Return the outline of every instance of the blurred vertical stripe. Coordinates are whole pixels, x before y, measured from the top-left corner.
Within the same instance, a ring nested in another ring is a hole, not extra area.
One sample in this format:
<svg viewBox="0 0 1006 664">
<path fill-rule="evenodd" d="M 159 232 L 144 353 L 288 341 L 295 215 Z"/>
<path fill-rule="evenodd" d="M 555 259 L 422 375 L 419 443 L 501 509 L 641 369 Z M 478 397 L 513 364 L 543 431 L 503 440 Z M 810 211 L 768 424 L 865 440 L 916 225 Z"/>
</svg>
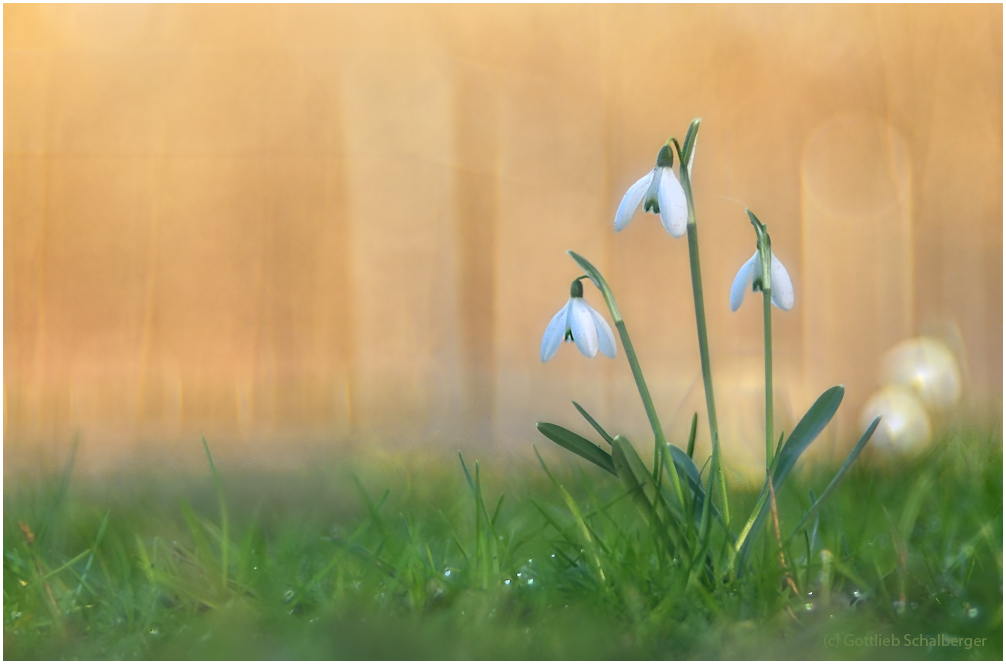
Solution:
<svg viewBox="0 0 1006 664">
<path fill-rule="evenodd" d="M 644 440 L 647 426 L 623 358 L 587 361 L 567 346 L 544 367 L 538 358 L 539 337 L 578 273 L 563 251 L 573 247 L 603 269 L 616 293 L 671 440 L 684 437 L 693 411 L 703 409 L 684 240 L 671 240 L 652 215 L 641 215 L 615 237 L 612 216 L 624 189 L 651 168 L 658 146 L 702 116 L 695 180 L 714 371 L 735 455 L 759 449 L 761 308 L 727 309 L 730 281 L 755 244 L 743 207 L 765 220 L 796 285 L 797 305 L 774 318 L 780 427 L 834 381 L 849 386 L 843 428 L 878 384 L 877 363 L 890 346 L 921 331 L 944 337 L 961 357 L 970 402 L 1002 409 L 1002 5 L 800 6 L 391 6 L 5 5 L 4 13 L 4 456 L 9 465 L 60 453 L 79 430 L 85 463 L 112 464 L 138 457 L 169 458 L 181 442 L 206 433 L 237 456 L 268 459 L 297 444 L 526 445 L 539 418 L 580 426 L 568 400 L 573 397 L 615 429 Z"/>
</svg>

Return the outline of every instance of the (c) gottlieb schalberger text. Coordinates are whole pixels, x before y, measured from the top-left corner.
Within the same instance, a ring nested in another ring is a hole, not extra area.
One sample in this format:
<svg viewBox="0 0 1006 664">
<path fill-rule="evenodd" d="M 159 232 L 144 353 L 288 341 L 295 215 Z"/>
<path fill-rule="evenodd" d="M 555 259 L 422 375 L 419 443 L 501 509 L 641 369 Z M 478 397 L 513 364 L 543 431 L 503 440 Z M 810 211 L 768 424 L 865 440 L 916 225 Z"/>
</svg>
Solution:
<svg viewBox="0 0 1006 664">
<path fill-rule="evenodd" d="M 835 648 L 840 646 L 851 647 L 941 647 L 961 648 L 967 650 L 985 645 L 987 637 L 960 637 L 943 634 L 932 635 L 914 634 L 906 634 L 900 635 L 879 633 L 867 635 L 859 635 L 848 633 L 832 633 L 824 635 L 825 647 Z"/>
</svg>

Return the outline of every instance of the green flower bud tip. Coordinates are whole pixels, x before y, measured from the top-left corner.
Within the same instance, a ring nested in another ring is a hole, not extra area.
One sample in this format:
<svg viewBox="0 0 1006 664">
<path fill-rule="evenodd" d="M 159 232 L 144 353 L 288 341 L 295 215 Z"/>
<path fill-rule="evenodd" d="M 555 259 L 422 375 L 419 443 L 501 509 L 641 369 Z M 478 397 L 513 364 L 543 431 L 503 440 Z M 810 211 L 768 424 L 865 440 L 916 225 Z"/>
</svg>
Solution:
<svg viewBox="0 0 1006 664">
<path fill-rule="evenodd" d="M 674 154 L 669 145 L 665 144 L 658 153 L 656 161 L 656 168 L 672 168 L 674 161 Z"/>
</svg>

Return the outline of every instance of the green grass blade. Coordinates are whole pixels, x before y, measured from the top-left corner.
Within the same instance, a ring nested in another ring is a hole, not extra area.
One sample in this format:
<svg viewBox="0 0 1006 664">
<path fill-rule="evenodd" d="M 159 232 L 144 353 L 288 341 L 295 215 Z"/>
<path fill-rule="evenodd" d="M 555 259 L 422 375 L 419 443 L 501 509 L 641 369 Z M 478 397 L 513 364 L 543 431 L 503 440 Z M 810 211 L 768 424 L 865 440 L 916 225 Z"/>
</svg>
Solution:
<svg viewBox="0 0 1006 664">
<path fill-rule="evenodd" d="M 44 518 L 40 526 L 36 529 L 35 536 L 36 540 L 40 543 L 45 540 L 45 537 L 50 527 L 53 523 L 60 508 L 68 492 L 70 482 L 79 446 L 79 429 L 74 435 L 70 456 L 61 476 L 58 488 L 47 510 Z"/>
<path fill-rule="evenodd" d="M 600 540 L 595 541 L 596 537 L 592 537 L 592 532 L 585 520 L 575 501 L 566 489 L 555 477 L 547 466 L 535 446 L 534 451 L 540 463 L 548 476 L 553 483 L 559 490 L 565 502 L 572 513 L 579 527 L 582 536 L 591 552 L 594 564 L 601 581 L 604 582 L 606 578 L 601 562 L 596 549 Z"/>
<path fill-rule="evenodd" d="M 844 475 L 856 460 L 872 436 L 882 418 L 878 416 L 871 424 L 847 458 L 833 479 L 823 493 L 813 504 L 793 531 L 789 538 L 791 540 L 796 534 L 819 510 L 827 498 L 835 489 Z"/>
<path fill-rule="evenodd" d="M 560 426 L 544 422 L 540 422 L 535 425 L 542 434 L 557 444 L 561 446 L 596 465 L 606 471 L 617 476 L 614 463 L 611 455 L 590 441 Z"/>
<path fill-rule="evenodd" d="M 221 520 L 221 565 L 222 587 L 226 589 L 228 585 L 229 567 L 229 521 L 226 501 L 223 490 L 221 479 L 214 462 L 205 436 L 202 436 L 202 443 L 209 463 L 218 497 Z"/>
<path fill-rule="evenodd" d="M 68 561 L 59 566 L 59 567 L 39 576 L 38 581 L 43 582 L 61 573 L 84 558 L 90 551 L 89 549 L 83 551 Z"/>
<path fill-rule="evenodd" d="M 90 554 L 71 602 L 70 609 L 72 611 L 84 586 L 97 550 L 105 534 L 111 512 L 106 511 L 93 545 L 90 550 Z"/>
<path fill-rule="evenodd" d="M 474 481 L 470 472 L 469 471 L 461 453 L 459 449 L 458 453 L 461 464 L 468 484 L 470 488 L 475 496 L 476 489 Z"/>
<path fill-rule="evenodd" d="M 610 446 L 613 441 L 613 437 L 609 435 L 593 417 L 575 401 L 571 401 L 578 411 L 587 421 L 602 437 Z"/>
<path fill-rule="evenodd" d="M 351 476 L 360 494 L 375 525 L 383 537 L 388 537 L 388 530 L 384 522 L 379 513 L 381 507 L 387 499 L 390 494 L 390 489 L 386 489 L 376 505 L 370 500 L 365 489 L 357 476 L 353 473 Z"/>
<path fill-rule="evenodd" d="M 505 494 L 501 494 L 494 511 L 490 524 L 494 527 L 498 519 L 503 502 L 504 502 Z"/>
<path fill-rule="evenodd" d="M 695 412 L 692 419 L 691 423 L 689 436 L 687 446 L 687 455 L 690 459 L 694 459 L 694 448 L 697 434 L 698 414 L 699 413 Z"/>
</svg>

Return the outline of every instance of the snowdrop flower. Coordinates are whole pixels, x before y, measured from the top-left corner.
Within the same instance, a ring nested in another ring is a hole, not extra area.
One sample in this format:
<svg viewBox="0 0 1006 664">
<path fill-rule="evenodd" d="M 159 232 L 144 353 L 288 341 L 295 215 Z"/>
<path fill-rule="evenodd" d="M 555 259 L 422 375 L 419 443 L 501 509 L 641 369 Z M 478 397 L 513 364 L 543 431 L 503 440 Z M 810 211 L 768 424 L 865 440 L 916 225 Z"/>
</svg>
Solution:
<svg viewBox="0 0 1006 664">
<path fill-rule="evenodd" d="M 684 191 L 673 171 L 673 154 L 670 147 L 665 145 L 658 154 L 655 168 L 628 189 L 617 209 L 614 222 L 616 231 L 620 231 L 629 223 L 641 202 L 644 210 L 659 215 L 663 226 L 674 237 L 680 237 L 686 233 L 688 214 L 687 203 Z"/>
<path fill-rule="evenodd" d="M 791 280 L 784 266 L 773 254 L 771 260 L 771 300 L 778 308 L 789 311 L 794 304 L 794 292 Z M 759 250 L 756 250 L 752 258 L 742 265 L 737 274 L 731 287 L 730 306 L 732 311 L 736 311 L 743 301 L 748 285 L 761 278 L 762 266 Z"/>
<path fill-rule="evenodd" d="M 571 284 L 569 301 L 550 321 L 543 336 L 541 350 L 541 361 L 546 362 L 555 354 L 562 341 L 573 341 L 585 356 L 594 357 L 598 351 L 611 358 L 615 358 L 616 352 L 615 340 L 611 329 L 603 317 L 583 300 L 583 287 L 578 279 Z"/>
</svg>

